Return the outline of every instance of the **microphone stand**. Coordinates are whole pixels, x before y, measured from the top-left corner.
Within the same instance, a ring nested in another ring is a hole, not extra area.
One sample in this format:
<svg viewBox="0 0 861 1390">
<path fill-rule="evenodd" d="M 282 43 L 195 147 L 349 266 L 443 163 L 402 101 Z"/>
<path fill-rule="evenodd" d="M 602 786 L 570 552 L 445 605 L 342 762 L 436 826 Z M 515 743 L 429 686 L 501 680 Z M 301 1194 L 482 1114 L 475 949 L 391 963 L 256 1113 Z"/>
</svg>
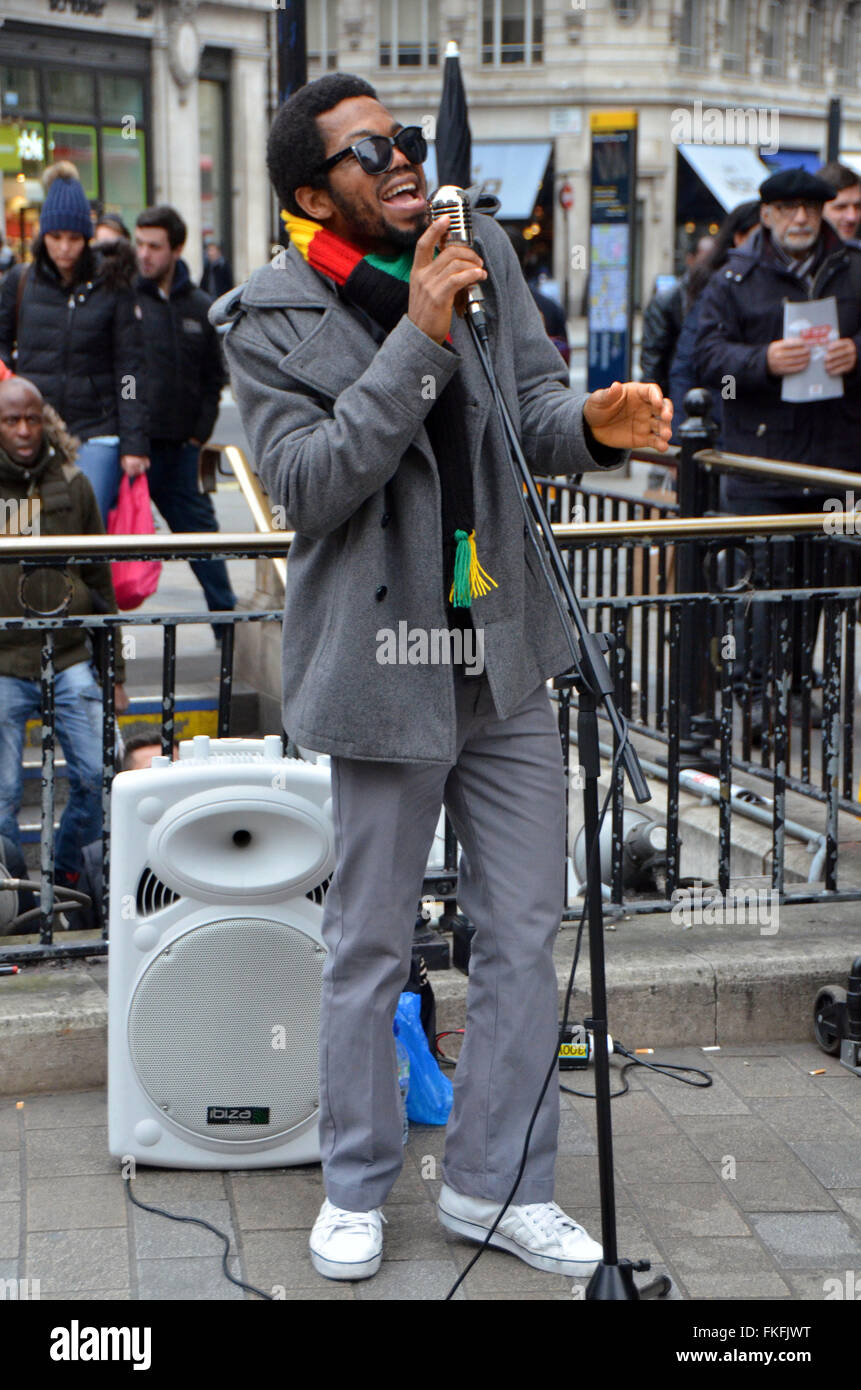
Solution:
<svg viewBox="0 0 861 1390">
<path fill-rule="evenodd" d="M 470 300 L 466 317 L 507 440 L 509 461 L 524 513 L 525 523 L 571 648 L 574 684 L 578 692 L 578 751 L 584 774 L 584 816 L 592 1003 L 593 1017 L 584 1021 L 595 1038 L 596 1109 L 603 1257 L 587 1285 L 586 1300 L 627 1301 L 666 1296 L 672 1284 L 665 1274 L 638 1290 L 632 1275 L 650 1269 L 650 1261 L 618 1260 L 613 1159 L 602 892 L 598 843 L 600 754 L 597 714 L 598 702 L 602 701 L 616 737 L 618 752 L 638 804 L 652 798 L 626 727 L 613 698 L 613 681 L 605 656 L 609 643 L 605 635 L 589 633 L 581 605 L 572 585 L 493 369 L 483 308 L 480 301 Z M 548 554 L 555 573 L 548 572 Z"/>
</svg>

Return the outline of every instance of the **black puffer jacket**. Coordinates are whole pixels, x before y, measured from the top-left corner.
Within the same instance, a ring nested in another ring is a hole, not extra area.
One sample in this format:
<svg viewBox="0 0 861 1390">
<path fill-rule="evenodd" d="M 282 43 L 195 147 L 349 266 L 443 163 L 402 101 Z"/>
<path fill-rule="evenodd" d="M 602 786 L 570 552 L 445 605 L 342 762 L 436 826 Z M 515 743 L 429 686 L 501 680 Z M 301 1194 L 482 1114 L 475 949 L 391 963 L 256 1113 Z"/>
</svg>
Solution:
<svg viewBox="0 0 861 1390">
<path fill-rule="evenodd" d="M 139 277 L 136 286 L 138 301 L 142 313 L 150 435 L 153 440 L 183 442 L 194 439 L 204 444 L 211 434 L 217 418 L 221 388 L 226 378 L 219 349 L 218 336 L 208 319 L 211 298 L 193 284 L 186 262 L 178 260 L 169 297 L 164 298 L 155 280 Z"/>
<path fill-rule="evenodd" d="M 119 435 L 121 454 L 147 455 L 148 443 L 144 386 L 144 357 L 139 308 L 133 294 L 133 257 L 103 254 L 84 248 L 86 276 L 72 287 L 64 286 L 50 258 L 40 248 L 32 265 L 13 267 L 0 289 L 0 358 L 18 374 L 32 381 L 64 420 L 70 432 L 84 441 L 100 435 Z M 26 270 L 26 279 L 18 308 L 19 280 Z"/>
</svg>

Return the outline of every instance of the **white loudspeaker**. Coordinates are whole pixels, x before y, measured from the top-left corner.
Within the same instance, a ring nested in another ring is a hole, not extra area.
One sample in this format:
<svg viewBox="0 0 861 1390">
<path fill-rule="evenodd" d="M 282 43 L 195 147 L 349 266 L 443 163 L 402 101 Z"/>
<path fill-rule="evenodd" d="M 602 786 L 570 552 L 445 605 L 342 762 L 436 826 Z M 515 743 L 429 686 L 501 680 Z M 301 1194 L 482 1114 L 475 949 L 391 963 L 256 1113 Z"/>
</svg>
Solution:
<svg viewBox="0 0 861 1390">
<path fill-rule="evenodd" d="M 178 761 L 157 757 L 150 769 L 121 773 L 114 780 L 111 796 L 108 1115 L 110 1153 L 156 1166 L 202 1168 L 276 1167 L 318 1161 L 318 1032 L 324 947 L 321 940 L 322 898 L 335 863 L 329 767 L 281 757 L 281 738 L 211 740 L 204 736 L 180 744 Z"/>
</svg>

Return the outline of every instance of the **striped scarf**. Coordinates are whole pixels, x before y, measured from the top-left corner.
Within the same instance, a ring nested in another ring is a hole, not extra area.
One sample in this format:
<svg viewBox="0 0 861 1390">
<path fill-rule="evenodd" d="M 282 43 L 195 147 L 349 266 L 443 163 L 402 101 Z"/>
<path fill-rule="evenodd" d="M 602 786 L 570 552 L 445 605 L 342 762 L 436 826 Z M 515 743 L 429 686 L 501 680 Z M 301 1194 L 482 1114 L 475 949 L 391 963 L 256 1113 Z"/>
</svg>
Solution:
<svg viewBox="0 0 861 1390">
<path fill-rule="evenodd" d="M 497 586 L 478 561 L 475 535 L 473 489 L 470 461 L 465 451 L 467 400 L 459 373 L 455 373 L 427 414 L 425 424 L 437 466 L 440 483 L 443 541 L 443 574 L 452 576 L 447 600 L 454 608 L 470 608 L 474 599 L 484 596 Z M 282 217 L 293 245 L 312 268 L 335 283 L 347 301 L 366 314 L 386 332 L 390 332 L 407 312 L 413 255 L 412 247 L 387 254 L 365 253 L 314 220 L 297 217 L 283 210 Z"/>
</svg>

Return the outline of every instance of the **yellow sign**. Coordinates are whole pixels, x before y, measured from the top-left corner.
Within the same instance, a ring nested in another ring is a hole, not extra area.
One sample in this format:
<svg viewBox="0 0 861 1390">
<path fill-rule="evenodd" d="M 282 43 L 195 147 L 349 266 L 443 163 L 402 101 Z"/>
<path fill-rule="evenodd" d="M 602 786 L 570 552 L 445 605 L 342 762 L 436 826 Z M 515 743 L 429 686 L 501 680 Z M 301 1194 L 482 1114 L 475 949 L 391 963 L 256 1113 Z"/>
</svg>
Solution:
<svg viewBox="0 0 861 1390">
<path fill-rule="evenodd" d="M 595 132 L 603 132 L 636 128 L 638 123 L 638 113 L 634 111 L 599 111 L 590 113 L 590 131 Z"/>
</svg>

